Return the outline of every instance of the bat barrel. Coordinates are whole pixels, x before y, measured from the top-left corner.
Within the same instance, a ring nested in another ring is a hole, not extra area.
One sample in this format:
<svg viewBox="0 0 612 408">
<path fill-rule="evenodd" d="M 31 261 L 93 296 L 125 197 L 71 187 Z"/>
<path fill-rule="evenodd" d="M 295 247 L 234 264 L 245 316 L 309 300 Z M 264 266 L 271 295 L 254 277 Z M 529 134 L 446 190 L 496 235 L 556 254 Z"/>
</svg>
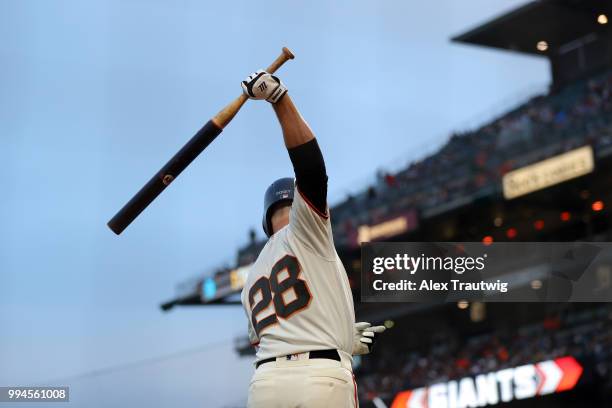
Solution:
<svg viewBox="0 0 612 408">
<path fill-rule="evenodd" d="M 195 158 L 223 131 L 211 120 L 204 125 L 181 150 L 174 155 L 139 191 L 128 203 L 123 206 L 107 224 L 110 229 L 117 235 L 121 234 L 139 215 Z"/>
<path fill-rule="evenodd" d="M 133 196 L 115 215 L 107 224 L 108 226 L 115 234 L 120 235 L 143 210 L 164 190 L 166 186 L 160 179 L 159 175 L 156 175 L 147 182 L 136 195 Z"/>
<path fill-rule="evenodd" d="M 241 94 L 204 125 L 180 151 L 176 153 L 170 161 L 155 175 L 140 190 L 107 224 L 112 231 L 119 236 L 133 221 L 191 162 L 221 133 L 223 128 L 228 124 L 248 99 L 245 95 Z M 267 69 L 268 72 L 273 73 L 287 61 L 294 58 L 293 54 L 288 48 L 284 47 L 281 53 Z"/>
</svg>

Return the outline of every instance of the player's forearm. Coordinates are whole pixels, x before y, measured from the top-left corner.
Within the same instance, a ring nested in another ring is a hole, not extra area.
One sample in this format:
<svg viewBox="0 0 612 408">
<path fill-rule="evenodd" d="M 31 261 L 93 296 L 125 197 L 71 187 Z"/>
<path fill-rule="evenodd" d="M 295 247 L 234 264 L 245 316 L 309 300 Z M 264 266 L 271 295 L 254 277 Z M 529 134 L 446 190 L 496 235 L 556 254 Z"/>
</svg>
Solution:
<svg viewBox="0 0 612 408">
<path fill-rule="evenodd" d="M 286 94 L 276 103 L 272 105 L 276 114 L 282 129 L 285 144 L 287 149 L 296 147 L 306 143 L 314 139 L 314 135 L 312 131 L 297 109 L 289 95 Z"/>
<path fill-rule="evenodd" d="M 284 139 L 295 173 L 297 186 L 320 213 L 326 213 L 327 189 L 327 177 L 325 165 L 322 154 L 313 133 L 293 103 L 289 95 L 285 94 L 277 103 L 272 105 L 276 113 L 282 128 Z"/>
<path fill-rule="evenodd" d="M 296 183 L 300 191 L 317 210 L 322 214 L 326 214 L 327 202 L 327 175 L 324 160 L 316 139 L 312 138 L 310 141 L 287 150 L 293 166 L 296 178 Z"/>
</svg>

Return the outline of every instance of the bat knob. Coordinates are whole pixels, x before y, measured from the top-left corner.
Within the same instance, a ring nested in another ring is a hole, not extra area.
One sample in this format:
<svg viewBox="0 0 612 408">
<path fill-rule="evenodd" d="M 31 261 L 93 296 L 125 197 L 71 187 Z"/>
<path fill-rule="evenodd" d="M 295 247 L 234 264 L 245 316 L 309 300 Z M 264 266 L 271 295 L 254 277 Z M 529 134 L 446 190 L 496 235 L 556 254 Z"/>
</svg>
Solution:
<svg viewBox="0 0 612 408">
<path fill-rule="evenodd" d="M 287 59 L 294 59 L 295 57 L 293 53 L 286 47 L 283 47 L 282 50 L 283 54 L 286 55 Z"/>
<path fill-rule="evenodd" d="M 166 174 L 162 179 L 163 184 L 167 186 L 174 180 L 174 176 L 170 175 L 171 174 Z"/>
</svg>

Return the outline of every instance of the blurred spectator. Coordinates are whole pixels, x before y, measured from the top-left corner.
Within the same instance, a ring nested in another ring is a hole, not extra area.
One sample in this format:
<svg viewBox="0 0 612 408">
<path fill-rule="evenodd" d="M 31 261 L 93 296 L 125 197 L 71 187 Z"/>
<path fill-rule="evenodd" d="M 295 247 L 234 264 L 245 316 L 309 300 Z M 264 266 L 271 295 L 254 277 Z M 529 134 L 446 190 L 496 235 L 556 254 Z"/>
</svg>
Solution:
<svg viewBox="0 0 612 408">
<path fill-rule="evenodd" d="M 437 382 L 446 381 L 540 361 L 571 355 L 579 359 L 597 361 L 595 368 L 598 375 L 609 380 L 612 375 L 612 307 L 605 304 L 590 310 L 553 315 L 540 322 L 507 331 L 499 330 L 472 337 L 465 338 L 447 333 L 439 344 L 433 338 L 428 349 L 422 350 L 406 350 L 401 343 L 393 345 L 386 343 L 375 358 L 367 359 L 358 377 L 360 398 L 370 400 L 376 396 L 391 398 L 400 391 L 426 386 Z"/>
<path fill-rule="evenodd" d="M 483 189 L 500 187 L 500 178 L 509 171 L 546 158 L 586 144 L 591 144 L 596 148 L 612 145 L 612 71 L 587 80 L 575 83 L 559 91 L 548 95 L 535 97 L 521 106 L 475 131 L 452 134 L 447 143 L 434 154 L 410 165 L 394 174 L 378 170 L 377 175 L 379 189 L 372 185 L 362 194 L 350 198 L 333 209 L 335 222 L 341 223 L 348 218 L 371 222 L 370 215 L 382 210 L 387 214 L 412 208 L 420 210 L 436 207 L 448 202 L 473 195 Z"/>
</svg>

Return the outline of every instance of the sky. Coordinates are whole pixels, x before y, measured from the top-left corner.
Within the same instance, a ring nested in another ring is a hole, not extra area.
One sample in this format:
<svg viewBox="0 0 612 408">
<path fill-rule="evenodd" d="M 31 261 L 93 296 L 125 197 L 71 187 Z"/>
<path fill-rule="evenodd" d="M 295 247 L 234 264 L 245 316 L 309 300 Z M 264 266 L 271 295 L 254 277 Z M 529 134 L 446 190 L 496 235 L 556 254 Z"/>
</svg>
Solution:
<svg viewBox="0 0 612 408">
<path fill-rule="evenodd" d="M 71 386 L 71 403 L 52 406 L 89 407 L 127 406 L 244 407 L 253 359 L 236 357 L 232 339 L 246 333 L 246 320 L 240 307 L 178 308 L 162 314 L 158 304 L 173 297 L 176 283 L 234 261 L 237 248 L 248 241 L 248 229 L 260 227 L 263 191 L 272 180 L 292 173 L 273 110 L 264 102 L 249 102 L 216 141 L 119 237 L 106 228 L 106 221 L 211 117 L 242 92 L 239 83 L 252 71 L 268 66 L 286 45 L 297 55 L 277 72 L 317 136 L 327 164 L 331 205 L 365 186 L 378 169 L 396 169 L 438 148 L 454 130 L 466 130 L 544 89 L 551 79 L 547 62 L 536 57 L 452 43 L 448 39 L 526 1 L 522 0 L 350 1 L 268 1 L 120 0 L 90 1 L 4 0 L 0 4 L 0 158 L 3 168 L 0 208 L 0 385 L 62 384 Z"/>
</svg>

